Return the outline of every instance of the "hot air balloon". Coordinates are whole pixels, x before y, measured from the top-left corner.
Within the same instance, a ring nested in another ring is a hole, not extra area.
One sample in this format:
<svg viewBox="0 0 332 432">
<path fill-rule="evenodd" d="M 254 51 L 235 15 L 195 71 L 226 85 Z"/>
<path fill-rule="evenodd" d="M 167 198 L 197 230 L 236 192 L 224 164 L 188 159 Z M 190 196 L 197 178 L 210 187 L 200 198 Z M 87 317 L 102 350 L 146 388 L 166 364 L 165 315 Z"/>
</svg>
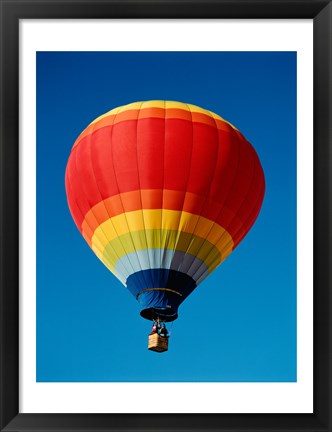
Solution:
<svg viewBox="0 0 332 432">
<path fill-rule="evenodd" d="M 217 268 L 238 245 L 251 228 L 261 209 L 265 188 L 264 173 L 258 157 L 253 147 L 235 127 L 215 113 L 194 105 L 178 102 L 157 100 L 133 103 L 113 109 L 94 120 L 78 137 L 71 151 L 67 165 L 65 179 L 67 198 L 70 211 L 77 227 L 92 250 L 108 269 L 117 277 L 140 304 L 142 317 L 159 322 L 169 322 L 177 319 L 179 306 L 208 275 Z M 159 344 L 159 352 L 168 348 Z"/>
</svg>

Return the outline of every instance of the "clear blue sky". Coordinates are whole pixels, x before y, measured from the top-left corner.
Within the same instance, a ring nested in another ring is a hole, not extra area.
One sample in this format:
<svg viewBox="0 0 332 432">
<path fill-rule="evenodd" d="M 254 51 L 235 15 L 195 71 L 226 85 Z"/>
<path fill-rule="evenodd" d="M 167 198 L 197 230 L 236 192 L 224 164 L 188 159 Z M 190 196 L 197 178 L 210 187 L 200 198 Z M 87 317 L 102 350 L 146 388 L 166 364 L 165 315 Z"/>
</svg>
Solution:
<svg viewBox="0 0 332 432">
<path fill-rule="evenodd" d="M 75 53 L 39 52 L 37 56 L 37 381 L 55 382 L 152 381 L 189 381 L 268 382 L 296 381 L 296 53 L 288 52 L 225 52 L 157 53 L 125 52 Z M 179 319 L 173 323 L 168 353 L 159 354 L 147 350 L 147 337 L 152 324 L 139 316 L 139 304 L 95 256 L 79 233 L 68 210 L 64 184 L 65 167 L 72 145 L 79 134 L 94 118 L 119 105 L 150 99 L 174 100 L 194 104 L 215 112 L 234 124 L 255 147 L 265 172 L 266 194 L 261 212 L 254 226 L 244 240 L 217 270 L 194 291 L 179 308 Z"/>
</svg>

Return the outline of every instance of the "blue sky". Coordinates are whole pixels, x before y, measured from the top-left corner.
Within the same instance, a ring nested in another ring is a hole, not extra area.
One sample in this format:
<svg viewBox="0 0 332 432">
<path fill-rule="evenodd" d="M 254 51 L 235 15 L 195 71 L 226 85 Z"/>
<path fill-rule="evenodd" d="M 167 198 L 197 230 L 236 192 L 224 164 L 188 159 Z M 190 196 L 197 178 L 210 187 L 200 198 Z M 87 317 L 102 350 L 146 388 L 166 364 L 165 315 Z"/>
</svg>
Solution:
<svg viewBox="0 0 332 432">
<path fill-rule="evenodd" d="M 37 60 L 37 382 L 171 381 L 274 382 L 296 381 L 296 53 L 292 52 L 66 52 L 38 52 Z M 180 307 L 178 320 L 168 326 L 172 330 L 168 352 L 161 354 L 147 351 L 147 336 L 151 327 L 150 322 L 140 317 L 138 303 L 95 256 L 79 233 L 68 210 L 64 184 L 64 173 L 71 148 L 78 135 L 94 118 L 115 107 L 132 102 L 152 99 L 174 100 L 194 104 L 215 112 L 235 125 L 255 147 L 265 172 L 266 194 L 261 212 L 255 224 L 243 241 L 219 268 L 194 291 Z"/>
</svg>

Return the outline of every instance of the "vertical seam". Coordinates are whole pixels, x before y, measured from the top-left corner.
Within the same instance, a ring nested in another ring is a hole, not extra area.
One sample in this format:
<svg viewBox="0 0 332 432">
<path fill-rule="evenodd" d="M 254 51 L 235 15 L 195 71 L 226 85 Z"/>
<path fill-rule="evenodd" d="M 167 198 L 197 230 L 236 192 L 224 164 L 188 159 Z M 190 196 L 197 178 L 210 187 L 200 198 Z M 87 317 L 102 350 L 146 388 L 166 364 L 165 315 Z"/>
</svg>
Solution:
<svg viewBox="0 0 332 432">
<path fill-rule="evenodd" d="M 163 153 L 162 174 L 162 182 L 161 191 L 162 195 L 161 208 L 161 215 L 160 236 L 160 240 L 159 244 L 160 250 L 160 268 L 162 268 L 162 265 L 164 257 L 164 246 L 166 246 L 162 244 L 163 232 L 163 217 L 164 211 L 163 213 L 164 207 L 164 196 L 165 174 L 165 160 L 166 138 L 166 102 L 165 100 L 163 101 L 164 105 L 164 132 Z"/>
<path fill-rule="evenodd" d="M 143 230 L 145 238 L 146 244 L 146 249 L 148 261 L 149 268 L 151 271 L 151 266 L 149 252 L 149 247 L 147 239 L 146 227 L 145 223 L 143 207 L 142 202 L 142 197 L 141 186 L 139 169 L 138 154 L 138 128 L 139 114 L 144 102 L 141 102 L 141 104 L 137 112 L 136 131 L 136 158 L 137 166 L 138 180 L 139 192 L 141 208 L 143 226 Z M 143 271 L 143 267 L 141 263 L 138 258 L 144 280 L 145 280 L 145 285 L 148 286 L 147 281 L 145 277 L 145 273 Z M 151 274 L 152 276 L 152 271 Z M 137 256 L 138 257 L 138 253 Z"/>
<path fill-rule="evenodd" d="M 122 197 L 119 189 L 119 185 L 118 181 L 114 164 L 113 151 L 113 129 L 112 127 L 110 136 L 111 158 L 115 181 L 118 191 L 118 193 L 120 200 L 123 212 L 130 236 L 131 241 L 133 246 L 133 250 L 135 251 L 138 262 L 140 266 L 141 267 L 142 267 L 140 262 L 132 235 L 128 222 L 127 216 L 125 211 L 124 208 Z M 135 273 L 135 271 L 131 264 L 129 260 L 128 261 L 132 267 L 132 271 L 129 275 L 129 276 Z M 116 112 L 113 121 L 112 125 L 113 124 L 114 125 L 118 112 Z M 127 255 L 128 255 L 123 245 L 122 246 L 124 250 L 126 256 Z M 137 146 L 137 138 L 136 140 L 136 148 Z M 140 281 L 139 277 L 138 280 Z"/>
<path fill-rule="evenodd" d="M 89 144 L 90 161 L 91 165 L 91 169 L 94 179 L 96 187 L 99 193 L 100 198 L 111 222 L 113 224 L 112 220 L 109 213 L 104 201 L 96 179 L 92 155 L 92 138 L 98 123 L 99 122 L 95 122 L 92 128 L 92 130 L 88 140 Z M 111 244 L 111 241 L 105 232 L 102 226 L 102 224 L 99 224 L 99 227 L 107 240 L 107 245 L 105 246 L 103 254 L 106 253 L 111 259 L 111 255 L 108 253 L 107 248 L 108 245 L 112 247 L 112 249 L 117 257 L 117 260 L 121 258 Z M 115 268 L 116 262 L 114 264 L 114 274 L 116 274 L 115 272 Z M 118 234 L 113 226 L 113 227 L 118 236 Z M 113 123 L 112 125 L 112 130 L 113 128 Z M 127 270 L 128 272 L 128 269 L 124 266 Z M 98 222 L 97 218 L 96 219 Z"/>
<path fill-rule="evenodd" d="M 178 221 L 178 226 L 175 243 L 175 247 L 173 255 L 171 259 L 171 266 L 175 256 L 177 244 L 182 233 L 182 231 L 180 234 L 180 225 L 182 217 L 184 206 L 186 200 L 187 190 L 190 178 L 191 166 L 193 150 L 193 139 L 194 133 L 193 122 L 192 113 L 190 108 L 188 104 L 183 104 L 187 106 L 187 111 L 189 111 L 191 119 L 191 143 L 192 141 L 190 156 L 189 162 L 189 166 L 186 183 L 186 187 L 182 204 L 182 208 L 180 212 L 179 223 Z M 175 271 L 179 272 L 175 274 L 175 280 L 177 280 L 179 275 L 180 270 L 179 270 L 183 262 L 184 256 L 182 260 Z M 190 241 L 191 243 L 190 239 L 187 248 L 187 251 L 190 246 Z"/>
<path fill-rule="evenodd" d="M 85 192 L 83 186 L 81 190 L 81 191 L 90 207 L 90 210 L 94 217 L 97 222 L 98 222 L 98 220 L 94 212 L 93 207 L 95 206 L 91 206 L 90 201 L 86 193 Z M 79 178 L 80 176 L 77 163 L 77 151 L 75 151 L 75 155 L 73 159 L 73 163 L 75 164 L 75 168 L 78 176 Z M 106 251 L 106 254 L 110 259 L 112 262 L 112 257 L 110 256 L 106 250 L 106 246 L 102 252 L 99 248 L 97 248 L 100 252 L 102 256 Z M 102 234 L 103 234 L 105 239 L 109 242 L 109 240 L 102 227 L 98 226 L 100 227 Z M 88 142 L 89 144 L 89 148 L 91 145 L 91 136 Z M 90 160 L 90 162 L 92 166 L 92 162 Z M 99 192 L 100 195 L 100 192 L 98 188 L 97 188 Z M 92 242 L 92 237 L 91 239 L 91 244 Z M 90 155 L 91 157 L 91 153 L 90 151 Z M 117 255 L 116 250 L 115 253 Z M 92 171 L 94 174 L 93 170 Z"/>
<path fill-rule="evenodd" d="M 241 148 L 241 144 L 239 139 L 237 135 L 237 141 L 239 144 L 239 153 L 238 164 L 232 187 L 230 189 L 226 199 L 225 198 L 224 204 L 217 217 L 217 220 L 226 206 L 226 204 L 231 194 L 239 169 L 240 154 Z M 253 171 L 250 182 L 250 185 L 247 191 L 247 194 L 252 188 L 253 182 L 255 175 L 255 171 L 256 157 L 254 154 L 254 164 Z M 230 235 L 228 232 L 228 228 L 233 221 L 234 219 L 233 217 L 232 220 L 228 223 L 226 227 L 223 227 L 225 231 L 220 236 L 216 243 L 217 244 L 220 242 L 225 235 L 225 232 L 226 232 Z M 232 240 L 228 241 L 226 245 L 225 245 L 223 249 L 225 250 L 233 241 L 234 244 L 233 237 L 234 236 L 231 236 Z M 245 201 L 245 196 L 237 210 L 238 213 L 240 211 Z M 256 202 L 257 204 L 259 198 L 259 194 L 258 193 L 258 197 L 254 204 L 253 209 L 255 208 Z M 223 261 L 223 258 L 221 254 L 221 258 L 220 261 L 215 268 Z M 249 220 L 248 216 L 245 221 Z M 212 249 L 208 252 L 210 253 Z M 238 232 L 239 230 L 235 231 Z"/>
<path fill-rule="evenodd" d="M 213 182 L 215 176 L 216 170 L 218 163 L 219 151 L 220 147 L 219 142 L 219 134 L 216 122 L 212 115 L 215 125 L 216 136 L 217 148 L 217 155 L 214 167 L 213 173 L 210 184 L 209 189 L 204 199 L 203 205 L 201 207 L 200 214 L 199 214 L 194 228 L 191 237 L 186 253 L 186 255 L 188 251 L 194 240 L 194 234 L 196 237 L 195 231 L 197 226 L 199 222 L 207 200 L 210 193 Z M 205 236 L 205 240 L 206 240 L 208 235 L 212 229 L 214 223 L 213 223 L 210 228 L 208 232 Z M 199 248 L 197 252 L 199 252 L 202 248 L 205 242 L 203 242 Z M 195 261 L 193 261 L 187 271 L 188 274 L 192 266 L 194 262 Z M 199 266 L 193 275 L 194 276 L 200 268 L 202 266 Z M 212 249 L 208 251 L 210 253 Z M 208 112 L 211 114 L 210 110 Z M 179 271 L 181 266 L 180 264 Z"/>
<path fill-rule="evenodd" d="M 225 198 L 223 207 L 220 210 L 216 218 L 214 219 L 218 219 L 224 208 L 233 188 L 237 175 L 239 168 L 240 154 L 241 150 L 239 142 L 237 135 L 236 136 L 236 141 L 238 145 L 237 164 L 236 170 L 233 179 L 232 185 L 229 189 L 226 198 Z M 219 239 L 217 243 L 219 242 L 225 233 L 226 232 L 223 232 Z M 212 250 L 212 248 L 207 252 L 207 256 L 209 255 Z M 219 137 L 219 132 L 218 135 L 218 147 L 220 146 Z M 211 231 L 212 227 L 212 226 L 206 235 L 207 237 Z M 195 274 L 199 271 L 201 266 L 196 270 Z M 222 254 L 220 252 L 220 258 L 222 258 Z M 235 133 L 234 131 L 233 129 L 233 133 Z"/>
</svg>

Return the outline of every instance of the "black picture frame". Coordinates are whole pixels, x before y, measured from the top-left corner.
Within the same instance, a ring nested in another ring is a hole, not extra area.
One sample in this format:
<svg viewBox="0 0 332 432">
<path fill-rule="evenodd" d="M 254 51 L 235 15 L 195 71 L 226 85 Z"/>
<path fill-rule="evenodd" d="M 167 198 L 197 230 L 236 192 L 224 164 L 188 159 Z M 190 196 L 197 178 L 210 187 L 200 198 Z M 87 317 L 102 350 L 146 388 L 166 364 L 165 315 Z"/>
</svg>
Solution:
<svg viewBox="0 0 332 432">
<path fill-rule="evenodd" d="M 290 431 L 332 432 L 332 391 L 331 320 L 332 312 L 331 280 L 332 258 L 331 254 L 332 238 L 331 223 L 332 189 L 331 185 L 332 91 L 332 9 L 331 0 L 167 0 L 144 1 L 110 0 L 0 0 L 1 25 L 1 114 L 1 141 L 0 146 L 1 178 L 1 236 L 0 240 L 1 276 L 1 298 L 0 302 L 1 332 L 0 431 L 190 431 Z M 62 18 L 74 19 L 123 18 L 237 18 L 256 19 L 271 18 L 313 19 L 314 27 L 314 414 L 19 414 L 19 407 L 19 144 L 19 19 L 58 19 Z"/>
</svg>

